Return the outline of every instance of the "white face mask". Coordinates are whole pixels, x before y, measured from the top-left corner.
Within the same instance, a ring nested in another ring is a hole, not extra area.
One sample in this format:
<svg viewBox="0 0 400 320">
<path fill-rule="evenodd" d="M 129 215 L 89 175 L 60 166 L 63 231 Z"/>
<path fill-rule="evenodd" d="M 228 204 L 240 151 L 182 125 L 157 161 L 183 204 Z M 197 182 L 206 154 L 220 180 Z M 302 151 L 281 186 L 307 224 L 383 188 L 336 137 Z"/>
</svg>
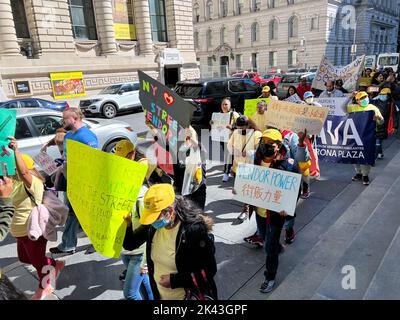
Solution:
<svg viewBox="0 0 400 320">
<path fill-rule="evenodd" d="M 308 98 L 306 98 L 305 101 L 307 104 L 312 104 L 314 100 L 314 98 L 312 97 Z"/>
</svg>

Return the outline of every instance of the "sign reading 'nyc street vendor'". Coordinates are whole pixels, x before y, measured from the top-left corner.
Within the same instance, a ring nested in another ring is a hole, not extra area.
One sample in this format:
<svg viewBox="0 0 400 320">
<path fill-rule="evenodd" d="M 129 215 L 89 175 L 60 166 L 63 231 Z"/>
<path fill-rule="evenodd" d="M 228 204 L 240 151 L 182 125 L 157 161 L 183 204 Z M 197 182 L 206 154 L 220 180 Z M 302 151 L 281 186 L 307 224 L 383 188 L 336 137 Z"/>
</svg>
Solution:
<svg viewBox="0 0 400 320">
<path fill-rule="evenodd" d="M 284 210 L 289 215 L 293 216 L 295 211 L 301 179 L 301 175 L 295 173 L 249 164 L 239 163 L 236 175 L 234 188 L 236 192 L 235 199 L 241 202 L 253 205 L 262 208 L 277 212 Z"/>
<path fill-rule="evenodd" d="M 171 146 L 175 145 L 178 137 L 179 125 L 184 128 L 188 128 L 191 122 L 191 118 L 195 107 L 183 99 L 177 94 L 167 87 L 149 76 L 142 71 L 138 71 L 140 85 L 139 98 L 143 107 L 145 110 L 146 121 L 149 121 L 157 129 L 159 129 L 169 142 Z"/>
</svg>

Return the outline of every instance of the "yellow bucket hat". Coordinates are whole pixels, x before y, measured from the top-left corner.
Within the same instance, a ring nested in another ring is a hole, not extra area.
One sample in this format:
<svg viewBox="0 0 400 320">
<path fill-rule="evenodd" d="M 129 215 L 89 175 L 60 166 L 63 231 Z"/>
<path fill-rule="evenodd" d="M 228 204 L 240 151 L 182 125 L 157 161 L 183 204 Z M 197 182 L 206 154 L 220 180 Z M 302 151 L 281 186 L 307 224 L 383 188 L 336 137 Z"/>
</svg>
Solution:
<svg viewBox="0 0 400 320">
<path fill-rule="evenodd" d="M 116 147 L 115 155 L 120 156 L 125 158 L 127 155 L 135 150 L 135 147 L 131 141 L 125 139 L 118 141 L 118 142 L 115 147 Z"/>
</svg>

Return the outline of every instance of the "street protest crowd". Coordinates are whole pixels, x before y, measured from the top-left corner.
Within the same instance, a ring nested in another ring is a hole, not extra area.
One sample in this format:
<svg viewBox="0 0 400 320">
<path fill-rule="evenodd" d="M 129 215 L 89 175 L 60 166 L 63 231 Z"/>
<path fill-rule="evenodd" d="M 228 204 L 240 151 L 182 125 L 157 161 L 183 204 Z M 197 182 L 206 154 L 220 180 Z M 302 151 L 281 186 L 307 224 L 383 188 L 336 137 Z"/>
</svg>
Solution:
<svg viewBox="0 0 400 320">
<path fill-rule="evenodd" d="M 172 113 L 171 105 L 180 103 L 179 97 L 148 76 L 144 79 L 139 72 L 141 84 L 141 99 L 145 113 L 145 120 L 153 139 L 151 147 L 143 152 L 138 148 L 137 141 L 122 140 L 117 143 L 114 155 L 101 155 L 96 135 L 83 125 L 80 109 L 71 108 L 63 112 L 63 126 L 51 142 L 42 147 L 58 146 L 62 160 L 55 174 L 46 178 L 38 171 L 32 158 L 19 152 L 17 140 L 11 136 L 7 137 L 7 145 L 15 160 L 15 175 L 8 177 L 3 166 L 0 182 L 0 242 L 10 233 L 16 239 L 19 262 L 33 265 L 38 274 L 38 287 L 31 299 L 41 301 L 53 293 L 55 281 L 65 266 L 65 261 L 47 256 L 47 241 L 57 241 L 56 226 L 65 226 L 59 246 L 48 249 L 52 256 L 75 253 L 80 225 L 92 242 L 95 250 L 109 257 L 120 256 L 126 269 L 119 277 L 124 282 L 123 295 L 128 300 L 201 300 L 218 298 L 217 289 L 214 279 L 217 269 L 214 240 L 212 233 L 213 219 L 205 213 L 207 180 L 206 175 L 207 150 L 202 143 L 198 133 L 190 124 L 190 115 L 178 110 Z M 369 185 L 369 173 L 376 160 L 384 157 L 382 145 L 389 135 L 397 132 L 400 103 L 400 84 L 393 70 L 375 70 L 365 69 L 357 84 L 348 91 L 344 88 L 346 80 L 336 76 L 324 81 L 325 88 L 311 86 L 304 80 L 296 87 L 288 87 L 286 99 L 279 101 L 273 86 L 264 86 L 260 97 L 254 101 L 247 101 L 243 114 L 237 113 L 229 98 L 222 100 L 220 112 L 214 114 L 210 123 L 212 140 L 219 143 L 224 154 L 222 184 L 235 177 L 234 198 L 243 203 L 242 209 L 237 218 L 239 223 L 256 214 L 256 232 L 245 236 L 244 241 L 264 249 L 266 255 L 265 278 L 259 289 L 263 294 L 274 290 L 280 255 L 295 239 L 296 204 L 299 198 L 306 199 L 311 195 L 310 180 L 320 177 L 319 161 L 354 164 L 355 174 L 350 179 Z M 74 161 L 89 162 L 104 156 L 103 170 L 107 169 L 106 161 L 118 162 L 129 170 L 99 177 L 97 184 L 85 183 L 86 170 L 76 171 Z M 105 179 L 114 179 L 114 189 L 107 194 L 99 183 Z M 95 205 L 85 198 L 86 192 L 94 194 Z M 132 184 L 118 184 L 124 175 Z M 172 143 L 172 136 L 179 131 L 179 138 Z M 285 238 L 281 244 L 282 229 Z M 326 107 L 328 99 L 333 105 Z M 57 195 L 64 194 L 63 201 Z"/>
</svg>

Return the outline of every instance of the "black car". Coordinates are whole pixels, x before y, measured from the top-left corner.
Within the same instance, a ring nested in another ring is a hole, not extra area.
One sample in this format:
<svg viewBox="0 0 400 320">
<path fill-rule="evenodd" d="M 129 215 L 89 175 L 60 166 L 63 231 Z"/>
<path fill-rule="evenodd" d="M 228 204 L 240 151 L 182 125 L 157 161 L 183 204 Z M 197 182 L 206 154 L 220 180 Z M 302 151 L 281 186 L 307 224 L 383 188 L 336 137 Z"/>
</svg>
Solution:
<svg viewBox="0 0 400 320">
<path fill-rule="evenodd" d="M 255 99 L 261 95 L 261 88 L 259 84 L 249 79 L 237 78 L 226 78 L 214 79 L 216 78 L 208 80 L 186 81 L 178 82 L 175 88 L 176 93 L 186 100 L 194 104 L 197 108 L 193 115 L 192 122 L 193 125 L 208 126 L 213 112 L 220 112 L 221 108 L 220 108 L 222 100 L 226 97 L 230 97 L 232 108 L 238 112 L 243 113 L 244 109 L 244 103 L 245 99 Z"/>
</svg>

